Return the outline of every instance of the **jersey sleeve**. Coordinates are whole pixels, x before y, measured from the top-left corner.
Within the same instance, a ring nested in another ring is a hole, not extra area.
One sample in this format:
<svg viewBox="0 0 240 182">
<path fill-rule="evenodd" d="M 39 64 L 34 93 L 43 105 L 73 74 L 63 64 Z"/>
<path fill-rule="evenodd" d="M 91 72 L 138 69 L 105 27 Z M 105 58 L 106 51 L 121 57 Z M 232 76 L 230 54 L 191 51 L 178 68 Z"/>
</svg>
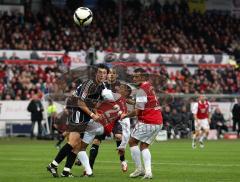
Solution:
<svg viewBox="0 0 240 182">
<path fill-rule="evenodd" d="M 192 112 L 193 114 L 197 114 L 198 108 L 198 103 L 194 103 L 192 108 Z"/>
<path fill-rule="evenodd" d="M 85 101 L 88 95 L 92 94 L 90 93 L 92 89 L 91 89 L 94 84 L 92 80 L 89 80 L 85 82 L 78 86 L 74 94 L 75 97 L 77 97 L 83 101 Z"/>
<path fill-rule="evenodd" d="M 138 109 L 143 110 L 145 109 L 145 105 L 147 102 L 147 96 L 146 92 L 142 89 L 139 89 L 136 93 L 136 104 L 135 108 Z"/>
</svg>

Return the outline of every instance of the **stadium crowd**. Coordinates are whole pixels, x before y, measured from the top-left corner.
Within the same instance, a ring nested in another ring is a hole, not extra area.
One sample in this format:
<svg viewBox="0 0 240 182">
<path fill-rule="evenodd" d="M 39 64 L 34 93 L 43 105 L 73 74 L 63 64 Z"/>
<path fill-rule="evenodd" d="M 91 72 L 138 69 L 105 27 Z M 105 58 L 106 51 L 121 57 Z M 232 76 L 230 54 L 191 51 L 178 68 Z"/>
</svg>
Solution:
<svg viewBox="0 0 240 182">
<path fill-rule="evenodd" d="M 163 53 L 211 53 L 215 54 L 222 53 L 232 53 L 239 48 L 240 20 L 229 15 L 212 12 L 207 12 L 203 14 L 196 12 L 190 13 L 188 5 L 185 0 L 177 1 L 172 4 L 167 3 L 162 5 L 156 1 L 152 4 L 148 3 L 144 5 L 138 1 L 123 1 L 122 8 L 124 11 L 122 18 L 121 47 L 123 51 Z M 119 17 L 118 5 L 111 1 L 104 1 L 100 0 L 94 12 L 94 20 L 90 27 L 80 28 L 73 24 L 72 16 L 73 12 L 69 9 L 62 9 L 55 7 L 51 4 L 45 2 L 40 12 L 34 13 L 26 9 L 25 15 L 19 14 L 8 15 L 7 13 L 0 14 L 0 49 L 44 50 L 60 50 L 67 49 L 70 51 L 86 50 L 90 47 L 94 46 L 98 50 L 118 51 L 119 43 L 118 38 L 119 34 L 118 30 L 118 15 Z"/>
<path fill-rule="evenodd" d="M 191 73 L 186 65 L 183 65 L 180 71 L 172 72 L 168 73 L 166 68 L 163 64 L 157 74 L 150 75 L 154 77 L 152 80 L 155 86 L 158 93 L 169 94 L 196 94 L 200 93 L 202 94 L 206 93 L 211 94 L 239 94 L 240 86 L 240 70 L 230 66 L 226 68 L 222 69 L 212 69 L 199 67 L 193 74 Z M 34 93 L 38 93 L 40 96 L 44 94 L 49 93 L 59 84 L 56 83 L 61 74 L 58 65 L 45 66 L 21 65 L 12 65 L 0 64 L 0 96 L 1 100 L 25 100 L 30 98 Z M 73 86 L 73 78 L 69 78 L 68 88 L 67 91 L 71 90 Z"/>
</svg>

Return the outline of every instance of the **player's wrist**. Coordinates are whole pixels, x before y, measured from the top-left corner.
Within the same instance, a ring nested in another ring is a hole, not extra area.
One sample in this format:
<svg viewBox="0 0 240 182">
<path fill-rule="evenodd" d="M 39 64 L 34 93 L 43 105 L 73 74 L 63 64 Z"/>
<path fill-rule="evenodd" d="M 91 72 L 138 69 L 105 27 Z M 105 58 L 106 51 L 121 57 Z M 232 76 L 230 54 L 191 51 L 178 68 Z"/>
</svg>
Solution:
<svg viewBox="0 0 240 182">
<path fill-rule="evenodd" d="M 90 117 L 93 117 L 94 115 L 93 111 L 92 113 L 91 111 Z"/>
</svg>

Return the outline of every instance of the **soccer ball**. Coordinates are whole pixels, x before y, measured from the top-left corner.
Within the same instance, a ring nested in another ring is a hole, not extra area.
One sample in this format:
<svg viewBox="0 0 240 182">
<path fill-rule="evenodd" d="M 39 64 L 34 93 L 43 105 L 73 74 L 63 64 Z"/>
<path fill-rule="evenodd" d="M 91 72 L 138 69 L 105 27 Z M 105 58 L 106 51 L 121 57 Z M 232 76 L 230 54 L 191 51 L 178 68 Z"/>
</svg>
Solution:
<svg viewBox="0 0 240 182">
<path fill-rule="evenodd" d="M 79 7 L 75 12 L 73 18 L 74 18 L 74 22 L 78 25 L 80 26 L 84 26 L 88 25 L 92 22 L 93 16 L 92 12 L 89 8 L 85 7 Z"/>
</svg>

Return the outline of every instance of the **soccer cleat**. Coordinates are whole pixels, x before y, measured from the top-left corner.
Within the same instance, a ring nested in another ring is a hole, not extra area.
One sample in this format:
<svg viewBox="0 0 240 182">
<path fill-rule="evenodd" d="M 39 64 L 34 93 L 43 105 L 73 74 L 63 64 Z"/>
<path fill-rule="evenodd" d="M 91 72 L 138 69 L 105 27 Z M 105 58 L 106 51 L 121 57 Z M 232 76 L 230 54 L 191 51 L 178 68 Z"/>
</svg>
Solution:
<svg viewBox="0 0 240 182">
<path fill-rule="evenodd" d="M 131 173 L 129 177 L 134 178 L 138 177 L 139 176 L 144 176 L 145 174 L 145 172 L 141 169 L 137 169 L 132 173 Z"/>
<path fill-rule="evenodd" d="M 73 177 L 72 173 L 65 171 L 64 170 L 61 174 L 61 177 L 66 177 L 73 178 L 74 176 Z"/>
<path fill-rule="evenodd" d="M 127 172 L 128 168 L 127 162 L 126 161 L 122 161 L 121 164 L 121 168 L 123 172 Z"/>
<path fill-rule="evenodd" d="M 199 143 L 200 144 L 200 148 L 204 148 L 204 144 L 201 140 Z"/>
<path fill-rule="evenodd" d="M 140 179 L 144 180 L 142 179 L 152 179 L 152 173 L 147 174 L 147 173 Z"/>
<path fill-rule="evenodd" d="M 49 171 L 52 175 L 54 177 L 59 177 L 57 170 L 57 167 L 52 167 L 52 166 L 50 163 L 47 167 L 47 171 Z"/>
<path fill-rule="evenodd" d="M 192 148 L 195 149 L 196 147 L 196 143 L 194 141 L 192 144 Z"/>
<path fill-rule="evenodd" d="M 79 177 L 94 177 L 93 173 L 89 175 L 85 173 L 86 174 L 84 174 Z"/>
</svg>

